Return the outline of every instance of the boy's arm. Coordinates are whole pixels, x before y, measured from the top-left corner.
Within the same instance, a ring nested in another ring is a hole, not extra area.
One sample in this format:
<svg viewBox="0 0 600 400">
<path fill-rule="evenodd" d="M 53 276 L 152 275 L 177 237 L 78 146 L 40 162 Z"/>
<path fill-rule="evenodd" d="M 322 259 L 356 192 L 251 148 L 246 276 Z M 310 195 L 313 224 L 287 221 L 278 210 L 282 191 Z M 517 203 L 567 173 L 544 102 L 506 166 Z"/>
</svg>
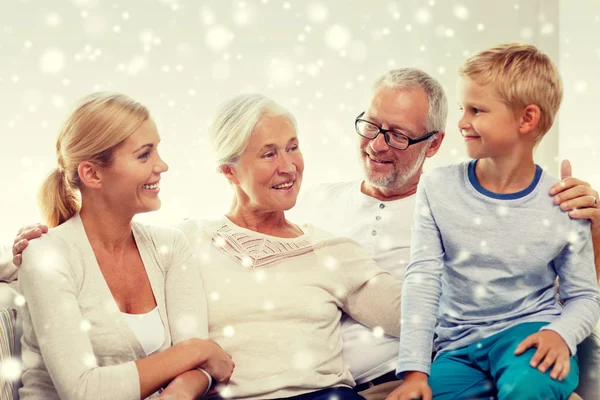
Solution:
<svg viewBox="0 0 600 400">
<path fill-rule="evenodd" d="M 429 374 L 430 370 L 433 339 L 437 314 L 441 293 L 441 281 L 444 252 L 440 233 L 432 214 L 426 191 L 427 186 L 423 178 L 417 190 L 416 199 L 415 218 L 412 230 L 411 251 L 411 261 L 406 271 L 402 292 L 401 309 L 402 318 L 400 339 L 399 360 L 396 373 L 399 377 L 406 371 L 417 371 Z"/>
<path fill-rule="evenodd" d="M 560 253 L 552 262 L 555 269 L 560 279 L 561 300 L 566 304 L 560 317 L 544 328 L 557 332 L 566 342 L 572 355 L 576 354 L 576 346 L 589 336 L 600 317 L 600 293 L 597 283 L 594 265 L 594 253 L 589 225 L 589 221 L 571 220 L 570 229 L 568 236 L 569 242 Z"/>
</svg>

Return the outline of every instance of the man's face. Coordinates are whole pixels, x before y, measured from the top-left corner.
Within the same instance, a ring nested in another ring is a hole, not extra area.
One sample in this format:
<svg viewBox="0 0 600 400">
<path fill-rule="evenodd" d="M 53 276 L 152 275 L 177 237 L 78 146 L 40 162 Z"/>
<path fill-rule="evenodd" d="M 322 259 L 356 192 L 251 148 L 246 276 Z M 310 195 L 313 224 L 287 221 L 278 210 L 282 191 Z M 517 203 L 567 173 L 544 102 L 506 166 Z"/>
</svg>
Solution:
<svg viewBox="0 0 600 400">
<path fill-rule="evenodd" d="M 410 146 L 405 150 L 399 150 L 388 146 L 382 133 L 374 139 L 360 137 L 359 148 L 361 162 L 365 171 L 365 178 L 368 183 L 378 188 L 390 190 L 401 187 L 420 173 L 430 144 L 428 140 Z M 428 133 L 425 129 L 425 123 L 428 113 L 428 97 L 425 91 L 421 88 L 401 89 L 382 86 L 375 91 L 362 118 L 371 122 L 384 129 L 392 129 L 414 139 L 421 137 Z"/>
</svg>

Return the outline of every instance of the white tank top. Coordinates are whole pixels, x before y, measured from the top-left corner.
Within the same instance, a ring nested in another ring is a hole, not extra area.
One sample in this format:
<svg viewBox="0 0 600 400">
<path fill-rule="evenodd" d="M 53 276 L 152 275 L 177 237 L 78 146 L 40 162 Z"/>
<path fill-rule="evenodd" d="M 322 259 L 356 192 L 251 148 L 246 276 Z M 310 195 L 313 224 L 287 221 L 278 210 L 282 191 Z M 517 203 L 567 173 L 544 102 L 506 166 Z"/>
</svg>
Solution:
<svg viewBox="0 0 600 400">
<path fill-rule="evenodd" d="M 135 314 L 121 313 L 124 317 L 133 333 L 134 333 L 147 355 L 151 354 L 157 350 L 163 345 L 165 338 L 164 327 L 157 306 L 152 311 L 142 314 Z"/>
</svg>

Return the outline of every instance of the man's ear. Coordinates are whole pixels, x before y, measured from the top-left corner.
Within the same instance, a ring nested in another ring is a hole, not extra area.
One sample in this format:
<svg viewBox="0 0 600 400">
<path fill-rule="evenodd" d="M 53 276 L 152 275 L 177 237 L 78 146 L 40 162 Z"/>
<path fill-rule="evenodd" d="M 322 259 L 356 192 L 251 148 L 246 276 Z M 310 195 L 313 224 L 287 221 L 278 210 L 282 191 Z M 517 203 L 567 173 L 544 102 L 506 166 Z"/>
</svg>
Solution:
<svg viewBox="0 0 600 400">
<path fill-rule="evenodd" d="M 523 108 L 521 112 L 520 118 L 519 131 L 520 134 L 527 134 L 535 130 L 540 120 L 541 116 L 541 111 L 539 107 L 534 104 L 530 104 Z"/>
<path fill-rule="evenodd" d="M 91 162 L 87 161 L 84 161 L 79 164 L 78 169 L 78 174 L 81 182 L 83 186 L 93 189 L 100 189 L 102 186 L 102 175 L 99 166 Z"/>
<path fill-rule="evenodd" d="M 434 156 L 439 150 L 445 136 L 445 132 L 439 132 L 434 135 L 434 136 L 425 154 L 427 158 Z"/>
<path fill-rule="evenodd" d="M 239 184 L 239 180 L 237 179 L 236 172 L 233 166 L 232 166 L 228 164 L 224 164 L 219 167 L 220 172 L 233 184 Z"/>
</svg>

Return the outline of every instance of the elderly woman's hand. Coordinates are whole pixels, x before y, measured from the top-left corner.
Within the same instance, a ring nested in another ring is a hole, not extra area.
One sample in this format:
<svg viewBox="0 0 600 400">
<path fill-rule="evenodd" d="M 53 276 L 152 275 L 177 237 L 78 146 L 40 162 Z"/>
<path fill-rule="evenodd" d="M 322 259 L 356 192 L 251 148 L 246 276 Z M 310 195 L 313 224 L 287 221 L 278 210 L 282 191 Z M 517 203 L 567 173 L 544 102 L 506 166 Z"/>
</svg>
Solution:
<svg viewBox="0 0 600 400">
<path fill-rule="evenodd" d="M 560 206 L 561 209 L 568 211 L 571 218 L 580 219 L 589 219 L 592 224 L 592 236 L 600 235 L 600 197 L 598 192 L 592 188 L 589 183 L 572 177 L 570 161 L 564 159 L 561 165 L 561 181 L 552 186 L 549 193 L 554 196 L 554 203 Z"/>
</svg>

